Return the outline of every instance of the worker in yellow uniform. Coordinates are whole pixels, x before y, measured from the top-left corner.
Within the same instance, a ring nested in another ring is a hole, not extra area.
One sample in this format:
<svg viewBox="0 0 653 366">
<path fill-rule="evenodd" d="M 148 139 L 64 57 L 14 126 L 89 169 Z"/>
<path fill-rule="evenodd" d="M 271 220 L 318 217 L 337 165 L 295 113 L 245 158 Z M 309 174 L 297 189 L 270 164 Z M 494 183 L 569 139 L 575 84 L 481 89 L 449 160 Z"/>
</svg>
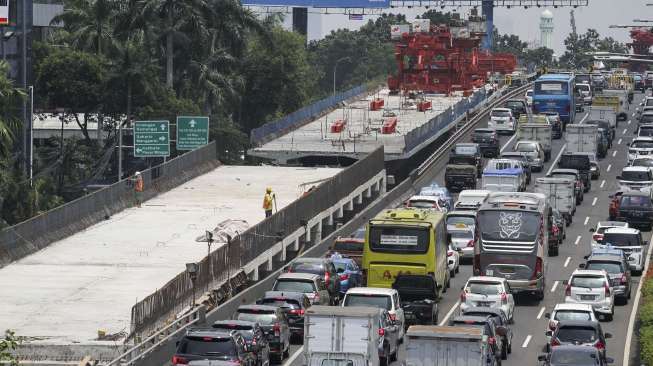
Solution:
<svg viewBox="0 0 653 366">
<path fill-rule="evenodd" d="M 274 198 L 276 198 L 270 187 L 266 187 L 266 194 L 264 195 L 263 204 L 263 208 L 265 212 L 265 216 L 266 218 L 272 216 L 273 204 L 276 199 Z"/>
<path fill-rule="evenodd" d="M 134 178 L 134 192 L 135 196 L 136 206 L 140 208 L 141 207 L 143 191 L 144 191 L 144 183 L 143 178 L 140 172 L 136 171 Z"/>
</svg>

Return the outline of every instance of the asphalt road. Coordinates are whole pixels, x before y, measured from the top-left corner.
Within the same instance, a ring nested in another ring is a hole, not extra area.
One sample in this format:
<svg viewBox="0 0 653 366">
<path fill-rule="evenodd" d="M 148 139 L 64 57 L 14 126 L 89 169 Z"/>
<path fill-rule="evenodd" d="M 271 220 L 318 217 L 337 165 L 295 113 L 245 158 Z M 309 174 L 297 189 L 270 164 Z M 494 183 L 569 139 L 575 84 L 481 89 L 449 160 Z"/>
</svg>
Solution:
<svg viewBox="0 0 653 366">
<path fill-rule="evenodd" d="M 556 304 L 564 302 L 564 287 L 562 283 L 578 266 L 589 252 L 591 234 L 588 230 L 601 220 L 607 220 L 609 197 L 617 188 L 616 177 L 626 164 L 628 144 L 637 132 L 637 123 L 631 118 L 643 95 L 635 94 L 634 101 L 630 108 L 628 120 L 619 122 L 613 145 L 605 158 L 599 160 L 601 175 L 598 180 L 592 181 L 592 189 L 585 194 L 583 203 L 578 206 L 572 224 L 567 228 L 566 239 L 560 248 L 558 257 L 547 257 L 546 275 L 547 289 L 544 300 L 538 302 L 518 298 L 514 318 L 512 348 L 513 352 L 502 364 L 509 366 L 538 365 L 537 356 L 543 353 L 546 342 L 545 331 L 548 321 L 543 315 L 551 311 Z M 612 338 L 607 341 L 607 356 L 615 359 L 614 365 L 623 365 L 623 358 L 627 338 L 629 322 L 635 301 L 635 294 L 641 277 L 632 276 L 632 298 L 627 305 L 616 305 L 613 321 L 601 323 L 604 331 L 612 334 Z M 471 264 L 462 264 L 459 273 L 452 279 L 450 288 L 439 303 L 439 320 L 441 325 L 445 324 L 449 318 L 459 313 L 459 299 L 460 289 L 472 274 Z M 533 178 L 544 176 L 557 162 L 565 143 L 564 139 L 553 140 L 552 156 L 542 172 L 533 173 Z M 303 363 L 300 345 L 294 345 L 291 350 L 291 357 L 284 363 L 288 366 L 297 366 Z M 501 136 L 502 151 L 510 151 L 517 138 L 512 136 Z M 404 348 L 402 344 L 398 360 L 392 366 L 399 366 L 404 360 Z M 582 113 L 577 113 L 575 124 L 586 120 L 587 110 Z M 444 171 L 436 177 L 436 183 L 444 184 Z M 644 232 L 643 239 L 653 241 L 650 232 Z M 480 122 L 479 127 L 485 127 L 487 122 Z M 532 190 L 533 180 L 528 190 Z"/>
</svg>

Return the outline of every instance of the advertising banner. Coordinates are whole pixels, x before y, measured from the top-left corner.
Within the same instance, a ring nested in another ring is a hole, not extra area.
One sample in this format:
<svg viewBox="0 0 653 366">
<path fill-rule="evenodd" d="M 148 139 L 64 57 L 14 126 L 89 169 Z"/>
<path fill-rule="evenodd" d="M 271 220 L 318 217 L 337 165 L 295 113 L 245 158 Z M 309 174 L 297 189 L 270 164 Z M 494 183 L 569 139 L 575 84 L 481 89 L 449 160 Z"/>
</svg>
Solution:
<svg viewBox="0 0 653 366">
<path fill-rule="evenodd" d="M 390 0 L 243 0 L 241 4 L 252 6 L 277 6 L 300 7 L 331 8 L 388 8 L 390 4 Z"/>
</svg>

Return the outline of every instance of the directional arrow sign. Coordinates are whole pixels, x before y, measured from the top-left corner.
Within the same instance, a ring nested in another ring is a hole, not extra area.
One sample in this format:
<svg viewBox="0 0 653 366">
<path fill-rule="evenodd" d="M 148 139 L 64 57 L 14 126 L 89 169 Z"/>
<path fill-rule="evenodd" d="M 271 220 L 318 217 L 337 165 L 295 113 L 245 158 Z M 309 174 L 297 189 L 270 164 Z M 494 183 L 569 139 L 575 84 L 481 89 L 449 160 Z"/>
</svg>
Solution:
<svg viewBox="0 0 653 366">
<path fill-rule="evenodd" d="M 134 157 L 166 157 L 170 155 L 169 121 L 134 121 Z"/>
<path fill-rule="evenodd" d="M 208 144 L 209 130 L 209 117 L 177 116 L 177 150 L 193 150 L 204 145 Z"/>
</svg>

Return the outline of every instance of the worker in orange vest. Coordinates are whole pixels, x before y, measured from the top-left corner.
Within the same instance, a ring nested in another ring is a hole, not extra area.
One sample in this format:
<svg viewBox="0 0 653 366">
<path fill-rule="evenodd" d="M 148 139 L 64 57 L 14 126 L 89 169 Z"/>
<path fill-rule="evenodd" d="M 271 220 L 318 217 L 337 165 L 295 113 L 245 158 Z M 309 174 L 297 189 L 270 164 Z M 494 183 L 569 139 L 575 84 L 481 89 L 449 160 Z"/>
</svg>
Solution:
<svg viewBox="0 0 653 366">
<path fill-rule="evenodd" d="M 266 218 L 272 216 L 273 204 L 274 201 L 276 201 L 276 197 L 272 191 L 271 187 L 267 187 L 266 190 L 266 194 L 264 195 L 263 204 L 263 208 L 265 212 L 265 216 Z"/>
<path fill-rule="evenodd" d="M 144 189 L 144 182 L 141 174 L 138 170 L 135 174 L 134 191 L 135 195 L 135 199 L 137 207 L 141 207 L 142 200 L 142 196 Z"/>
</svg>

